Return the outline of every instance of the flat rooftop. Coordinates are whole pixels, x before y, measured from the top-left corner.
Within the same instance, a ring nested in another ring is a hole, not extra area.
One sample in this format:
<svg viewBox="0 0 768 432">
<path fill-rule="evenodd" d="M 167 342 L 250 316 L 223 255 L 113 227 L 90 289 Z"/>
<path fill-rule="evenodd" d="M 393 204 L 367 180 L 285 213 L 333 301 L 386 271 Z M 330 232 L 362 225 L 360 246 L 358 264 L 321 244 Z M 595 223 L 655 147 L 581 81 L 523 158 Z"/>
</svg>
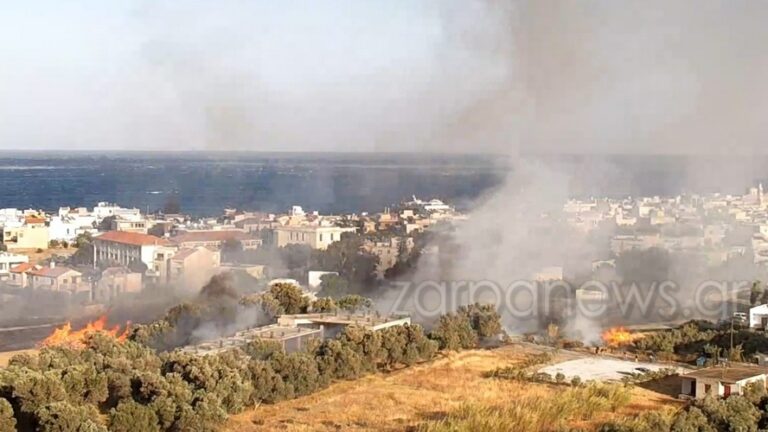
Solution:
<svg viewBox="0 0 768 432">
<path fill-rule="evenodd" d="M 262 327 L 257 327 L 240 331 L 236 333 L 232 336 L 219 338 L 202 342 L 194 345 L 190 345 L 180 348 L 181 351 L 186 352 L 205 355 L 214 354 L 241 347 L 256 339 L 269 340 L 280 342 L 298 337 L 322 333 L 322 328 L 316 328 L 287 327 L 274 324 Z"/>
<path fill-rule="evenodd" d="M 684 375 L 684 377 L 696 378 L 713 379 L 728 383 L 735 383 L 742 380 L 747 379 L 764 374 L 768 374 L 768 368 L 755 365 L 740 363 L 731 363 L 730 365 L 724 366 L 715 366 L 693 371 Z"/>
<path fill-rule="evenodd" d="M 307 323 L 319 325 L 357 325 L 363 327 L 374 327 L 390 323 L 395 323 L 401 321 L 409 323 L 411 318 L 407 315 L 393 315 L 387 316 L 372 314 L 317 313 L 313 314 L 306 314 L 284 315 L 278 317 L 278 324 L 285 326 Z"/>
<path fill-rule="evenodd" d="M 292 327 L 286 326 L 282 326 L 278 324 L 271 325 L 244 330 L 236 333 L 233 337 L 238 338 L 245 338 L 249 340 L 256 338 L 259 338 L 267 340 L 276 340 L 280 341 L 299 336 L 322 332 L 320 328 Z"/>
</svg>

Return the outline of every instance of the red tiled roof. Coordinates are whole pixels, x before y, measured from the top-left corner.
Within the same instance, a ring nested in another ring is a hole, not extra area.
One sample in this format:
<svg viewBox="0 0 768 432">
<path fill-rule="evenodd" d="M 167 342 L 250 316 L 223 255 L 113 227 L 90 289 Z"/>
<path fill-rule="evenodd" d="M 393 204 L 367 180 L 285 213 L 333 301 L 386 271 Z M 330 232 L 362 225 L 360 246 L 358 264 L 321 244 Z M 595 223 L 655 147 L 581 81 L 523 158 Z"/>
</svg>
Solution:
<svg viewBox="0 0 768 432">
<path fill-rule="evenodd" d="M 65 266 L 61 266 L 51 267 L 46 266 L 34 270 L 30 272 L 31 275 L 55 278 L 60 276 L 68 272 L 73 271 L 79 274 L 80 273 L 72 269 Z"/>
<path fill-rule="evenodd" d="M 41 217 L 31 216 L 26 216 L 25 219 L 25 224 L 43 224 L 45 223 L 45 219 Z"/>
<path fill-rule="evenodd" d="M 162 238 L 156 237 L 151 235 L 139 233 L 120 231 L 109 231 L 94 238 L 97 240 L 109 241 L 119 243 L 139 246 L 152 245 L 167 245 L 168 241 Z"/>
<path fill-rule="evenodd" d="M 237 240 L 247 240 L 253 238 L 246 233 L 241 231 L 227 230 L 223 231 L 197 231 L 187 232 L 170 238 L 170 241 L 178 244 L 188 242 L 215 242 L 213 241 L 221 242 L 232 239 Z"/>
<path fill-rule="evenodd" d="M 33 269 L 34 269 L 34 265 L 30 263 L 21 263 L 11 268 L 9 271 L 13 273 L 24 273 Z"/>
</svg>

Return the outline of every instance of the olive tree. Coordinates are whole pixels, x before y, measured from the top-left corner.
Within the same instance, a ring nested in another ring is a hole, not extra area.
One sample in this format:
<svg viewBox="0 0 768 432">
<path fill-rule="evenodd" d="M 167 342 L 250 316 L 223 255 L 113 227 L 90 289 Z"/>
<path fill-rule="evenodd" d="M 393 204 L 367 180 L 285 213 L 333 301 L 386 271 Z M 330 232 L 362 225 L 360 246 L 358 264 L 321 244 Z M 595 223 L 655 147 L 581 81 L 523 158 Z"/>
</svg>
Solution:
<svg viewBox="0 0 768 432">
<path fill-rule="evenodd" d="M 0 431 L 16 431 L 16 419 L 14 418 L 14 414 L 13 409 L 9 401 L 3 398 L 0 398 Z"/>
<path fill-rule="evenodd" d="M 160 432 L 157 415 L 153 409 L 147 406 L 129 400 L 122 402 L 115 408 L 110 411 L 109 424 L 109 428 L 110 432 L 131 432 L 135 431 L 150 432 Z"/>
<path fill-rule="evenodd" d="M 338 340 L 325 340 L 318 348 L 315 354 L 319 373 L 329 379 L 353 379 L 359 377 L 363 370 L 361 358 L 356 352 L 347 345 Z"/>
<path fill-rule="evenodd" d="M 501 316 L 497 311 L 495 306 L 491 304 L 482 304 L 477 303 L 466 306 L 462 306 L 458 309 L 457 313 L 461 315 L 465 315 L 468 319 L 472 328 L 480 338 L 489 338 L 495 336 L 502 332 L 501 321 Z"/>
<path fill-rule="evenodd" d="M 437 325 L 430 334 L 430 338 L 438 342 L 440 349 L 451 350 L 456 351 L 462 349 L 472 348 L 476 346 L 478 341 L 477 333 L 475 332 L 467 315 L 463 314 L 454 314 L 452 313 L 441 316 Z"/>
<path fill-rule="evenodd" d="M 100 422 L 98 410 L 92 405 L 74 405 L 67 402 L 57 402 L 48 404 L 42 406 L 36 410 L 35 415 L 37 422 L 37 426 L 36 430 L 40 432 L 107 432 L 107 429 Z"/>
</svg>

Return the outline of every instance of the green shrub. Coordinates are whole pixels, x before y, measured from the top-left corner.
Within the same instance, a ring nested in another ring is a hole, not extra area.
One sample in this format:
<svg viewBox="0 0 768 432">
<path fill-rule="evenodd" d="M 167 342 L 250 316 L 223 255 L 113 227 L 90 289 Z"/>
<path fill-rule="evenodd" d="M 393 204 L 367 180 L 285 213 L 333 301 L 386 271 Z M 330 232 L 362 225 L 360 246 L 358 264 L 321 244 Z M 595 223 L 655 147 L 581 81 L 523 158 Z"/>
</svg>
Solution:
<svg viewBox="0 0 768 432">
<path fill-rule="evenodd" d="M 255 340 L 241 348 L 206 356 L 199 356 L 177 350 L 158 354 L 152 347 L 173 347 L 185 336 L 181 327 L 197 325 L 219 311 L 196 302 L 172 307 L 163 319 L 152 324 L 135 327 L 128 341 L 121 343 L 112 337 L 97 333 L 87 337 L 82 348 L 61 346 L 41 348 L 37 356 L 21 355 L 12 358 L 7 368 L 0 370 L 0 430 L 34 430 L 64 432 L 103 432 L 107 428 L 101 423 L 107 420 L 113 431 L 215 431 L 229 414 L 239 412 L 258 403 L 271 403 L 312 393 L 339 379 L 353 379 L 370 372 L 408 365 L 432 359 L 439 348 L 438 341 L 429 339 L 420 325 L 393 326 L 376 332 L 353 326 L 342 331 L 338 338 L 307 347 L 305 351 L 287 354 L 274 342 Z M 449 331 L 457 330 L 458 347 L 475 345 L 479 333 L 488 334 L 494 332 L 490 310 L 473 306 L 460 314 L 454 314 L 445 320 Z M 273 293 L 288 304 L 297 300 L 292 289 L 280 288 Z M 208 284 L 207 296 L 219 291 L 227 295 L 228 289 L 217 279 Z M 250 307 L 234 301 L 237 307 Z"/>
<path fill-rule="evenodd" d="M 340 340 L 326 340 L 320 345 L 315 354 L 319 373 L 331 379 L 353 379 L 359 377 L 363 370 L 362 361 L 357 352 L 341 342 Z"/>
<path fill-rule="evenodd" d="M 458 307 L 457 314 L 466 316 L 468 319 L 472 328 L 480 339 L 493 337 L 497 335 L 502 331 L 500 314 L 497 311 L 495 305 L 489 304 L 482 304 L 476 303 L 471 305 Z"/>
<path fill-rule="evenodd" d="M 130 400 L 121 402 L 116 408 L 111 409 L 110 415 L 109 428 L 110 432 L 132 432 L 136 431 L 149 432 L 160 432 L 160 427 L 158 423 L 158 417 L 154 410 L 146 405 L 142 405 Z"/>
<path fill-rule="evenodd" d="M 13 409 L 9 401 L 3 398 L 0 398 L 0 431 L 16 431 L 16 419 L 14 418 L 14 414 Z"/>
<path fill-rule="evenodd" d="M 301 396 L 309 394 L 324 386 L 327 382 L 324 383 L 318 370 L 318 366 L 313 357 L 306 353 L 296 352 L 289 354 L 278 353 L 270 359 L 270 363 L 273 369 L 282 379 L 285 384 L 291 388 L 294 396 Z"/>
<path fill-rule="evenodd" d="M 36 410 L 35 415 L 37 422 L 37 431 L 42 432 L 105 432 L 108 430 L 100 423 L 98 410 L 93 405 L 73 405 L 67 402 L 56 402 L 42 406 Z"/>
<path fill-rule="evenodd" d="M 456 351 L 476 347 L 478 342 L 478 335 L 474 330 L 468 317 L 464 314 L 448 314 L 440 317 L 437 325 L 434 330 L 430 333 L 430 338 L 438 342 L 440 349 L 451 350 Z"/>
<path fill-rule="evenodd" d="M 254 360 L 248 364 L 254 390 L 253 398 L 256 401 L 267 403 L 273 403 L 294 397 L 293 387 L 286 385 L 282 378 L 272 367 L 270 361 Z"/>
</svg>

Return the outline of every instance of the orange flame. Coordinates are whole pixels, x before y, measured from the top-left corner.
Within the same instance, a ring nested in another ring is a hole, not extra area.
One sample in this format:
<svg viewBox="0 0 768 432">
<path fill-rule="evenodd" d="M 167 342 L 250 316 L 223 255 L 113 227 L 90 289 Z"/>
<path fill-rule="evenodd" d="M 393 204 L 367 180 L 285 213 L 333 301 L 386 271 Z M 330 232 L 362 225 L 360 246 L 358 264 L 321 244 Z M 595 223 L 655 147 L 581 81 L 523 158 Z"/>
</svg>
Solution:
<svg viewBox="0 0 768 432">
<path fill-rule="evenodd" d="M 117 325 L 111 328 L 107 328 L 107 315 L 102 315 L 93 321 L 86 324 L 86 326 L 78 330 L 72 331 L 71 321 L 56 329 L 45 339 L 39 344 L 42 346 L 47 346 L 68 345 L 76 347 L 83 347 L 86 337 L 90 334 L 100 332 L 115 338 L 120 342 L 126 341 L 130 322 L 127 323 L 122 333 L 120 331 L 120 326 Z"/>
<path fill-rule="evenodd" d="M 616 347 L 627 345 L 639 337 L 639 335 L 631 333 L 625 328 L 620 326 L 606 330 L 602 335 L 602 339 L 607 346 Z"/>
</svg>

